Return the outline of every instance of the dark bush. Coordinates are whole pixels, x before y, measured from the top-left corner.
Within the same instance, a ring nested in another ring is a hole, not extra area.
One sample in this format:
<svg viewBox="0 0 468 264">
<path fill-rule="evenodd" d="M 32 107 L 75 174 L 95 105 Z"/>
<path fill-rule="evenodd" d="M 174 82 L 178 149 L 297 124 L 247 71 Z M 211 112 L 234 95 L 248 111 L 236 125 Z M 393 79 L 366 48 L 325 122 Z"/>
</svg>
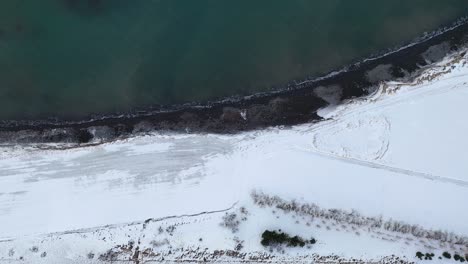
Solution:
<svg viewBox="0 0 468 264">
<path fill-rule="evenodd" d="M 432 258 L 436 255 L 433 253 L 426 253 L 425 256 L 425 260 L 432 260 Z"/>
<path fill-rule="evenodd" d="M 315 244 L 316 243 L 316 239 L 312 238 L 310 241 L 310 244 Z"/>
<path fill-rule="evenodd" d="M 432 254 L 428 253 L 426 253 L 425 256 L 425 260 L 432 260 Z"/>
<path fill-rule="evenodd" d="M 263 232 L 262 237 L 261 244 L 264 246 L 268 246 L 285 244 L 289 247 L 298 247 L 296 246 L 304 247 L 306 243 L 306 241 L 300 237 L 296 236 L 292 237 L 287 234 L 283 232 L 271 231 L 267 230 Z"/>
<path fill-rule="evenodd" d="M 459 254 L 455 254 L 454 256 L 454 260 L 462 262 L 465 262 L 466 259 L 460 255 Z"/>
<path fill-rule="evenodd" d="M 78 136 L 77 134 L 78 142 L 81 143 L 87 143 L 91 141 L 91 138 L 92 140 L 94 136 L 87 130 L 85 129 L 83 129 L 78 131 Z"/>
<path fill-rule="evenodd" d="M 417 257 L 421 260 L 423 259 L 421 258 L 425 255 L 423 253 L 418 251 L 416 254 L 416 258 Z"/>
<path fill-rule="evenodd" d="M 268 246 L 274 244 L 281 244 L 285 243 L 289 240 L 289 236 L 288 236 L 284 233 L 283 232 L 279 233 L 275 231 L 271 231 L 267 230 L 262 234 L 262 238 L 261 243 L 263 246 Z"/>
<path fill-rule="evenodd" d="M 296 247 L 298 246 L 303 247 L 305 246 L 305 242 L 300 238 L 297 236 L 293 236 L 295 237 L 290 238 L 288 245 L 289 246 Z"/>
<path fill-rule="evenodd" d="M 443 254 L 442 254 L 445 258 L 450 259 L 451 259 L 451 254 L 447 252 L 443 252 Z"/>
</svg>

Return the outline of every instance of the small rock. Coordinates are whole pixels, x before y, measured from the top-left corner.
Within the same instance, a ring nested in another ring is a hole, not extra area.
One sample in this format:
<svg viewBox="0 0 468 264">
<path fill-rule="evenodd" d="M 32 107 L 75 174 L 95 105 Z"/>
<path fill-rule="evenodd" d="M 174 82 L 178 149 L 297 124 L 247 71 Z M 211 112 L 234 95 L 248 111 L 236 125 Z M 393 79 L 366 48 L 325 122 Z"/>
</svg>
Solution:
<svg viewBox="0 0 468 264">
<path fill-rule="evenodd" d="M 221 120 L 224 122 L 229 122 L 231 123 L 236 122 L 240 122 L 244 121 L 244 118 L 243 118 L 240 110 L 236 108 L 230 107 L 224 107 L 223 109 L 223 113 L 221 116 Z"/>
</svg>

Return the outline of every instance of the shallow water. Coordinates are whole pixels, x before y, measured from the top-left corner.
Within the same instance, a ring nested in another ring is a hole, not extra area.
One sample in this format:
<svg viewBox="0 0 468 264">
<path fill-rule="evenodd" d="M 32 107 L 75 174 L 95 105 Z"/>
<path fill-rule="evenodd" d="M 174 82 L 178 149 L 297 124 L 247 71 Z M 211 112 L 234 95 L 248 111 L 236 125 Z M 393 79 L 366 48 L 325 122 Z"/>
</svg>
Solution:
<svg viewBox="0 0 468 264">
<path fill-rule="evenodd" d="M 319 75 L 373 53 L 402 44 L 468 13 L 468 2 L 461 0 L 376 1 L 372 0 L 348 1 L 340 0 L 318 1 L 293 0 L 255 1 L 240 0 L 232 1 L 218 1 L 214 0 L 194 1 L 153 0 L 143 1 L 111 0 L 3 0 L 0 4 L 0 119 L 37 118 L 52 115 L 67 117 L 81 117 L 94 112 L 126 111 L 138 106 L 209 100 L 232 95 L 264 91 L 293 79 Z"/>
</svg>

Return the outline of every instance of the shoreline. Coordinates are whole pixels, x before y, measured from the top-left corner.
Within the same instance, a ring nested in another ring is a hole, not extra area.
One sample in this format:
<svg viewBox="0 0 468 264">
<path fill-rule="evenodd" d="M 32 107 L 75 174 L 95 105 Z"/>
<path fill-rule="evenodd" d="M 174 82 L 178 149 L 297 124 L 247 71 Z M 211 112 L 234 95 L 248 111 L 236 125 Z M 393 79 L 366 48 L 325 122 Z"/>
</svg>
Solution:
<svg viewBox="0 0 468 264">
<path fill-rule="evenodd" d="M 98 116 L 79 121 L 69 121 L 52 118 L 47 120 L 0 121 L 0 143 L 82 143 L 105 142 L 139 133 L 163 131 L 190 133 L 218 133 L 227 134 L 275 126 L 287 126 L 323 120 L 316 111 L 331 104 L 338 105 L 347 100 L 371 94 L 380 82 L 411 78 L 424 67 L 437 62 L 450 53 L 455 52 L 468 43 L 468 20 L 460 19 L 450 27 L 437 30 L 420 38 L 414 42 L 380 55 L 362 60 L 321 77 L 290 83 L 281 90 L 241 97 L 233 97 L 214 102 L 208 102 L 204 104 L 188 104 L 165 107 L 152 107 L 128 113 Z"/>
</svg>

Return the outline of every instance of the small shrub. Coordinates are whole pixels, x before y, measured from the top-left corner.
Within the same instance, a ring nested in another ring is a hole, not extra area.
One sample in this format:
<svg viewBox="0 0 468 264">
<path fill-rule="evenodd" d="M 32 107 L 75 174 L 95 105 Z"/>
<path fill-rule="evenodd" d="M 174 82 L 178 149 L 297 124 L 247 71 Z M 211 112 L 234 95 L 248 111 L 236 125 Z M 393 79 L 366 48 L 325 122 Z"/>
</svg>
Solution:
<svg viewBox="0 0 468 264">
<path fill-rule="evenodd" d="M 434 253 L 427 253 L 425 254 L 419 251 L 417 252 L 416 253 L 416 257 L 420 259 L 421 261 L 424 257 L 424 260 L 433 260 L 431 259 L 436 256 L 435 255 Z M 439 259 L 442 259 L 440 256 Z"/>
<path fill-rule="evenodd" d="M 298 246 L 303 247 L 305 246 L 305 242 L 300 238 L 297 236 L 295 236 L 291 238 L 290 239 L 288 243 L 288 246 L 296 247 Z"/>
<path fill-rule="evenodd" d="M 229 229 L 231 229 L 232 232 L 235 233 L 239 230 L 240 221 L 238 220 L 237 215 L 236 213 L 227 213 L 222 217 L 223 221 L 221 225 Z"/>
<path fill-rule="evenodd" d="M 451 254 L 447 252 L 443 252 L 442 256 L 443 254 L 443 258 L 444 257 L 448 259 L 451 259 Z"/>
<path fill-rule="evenodd" d="M 434 257 L 434 254 L 432 253 L 426 253 L 425 256 L 425 260 L 432 260 L 432 257 Z"/>
<path fill-rule="evenodd" d="M 111 249 L 109 250 L 103 254 L 101 254 L 98 258 L 98 260 L 103 261 L 108 261 L 106 262 L 113 261 L 117 261 L 119 254 L 120 253 L 114 250 L 115 249 Z"/>
<path fill-rule="evenodd" d="M 165 239 L 161 240 L 152 240 L 150 243 L 150 245 L 154 248 L 156 248 L 164 246 L 169 244 L 169 240 L 168 239 Z"/>
<path fill-rule="evenodd" d="M 241 251 L 243 248 L 244 247 L 242 242 L 238 243 L 235 247 L 236 252 L 237 251 Z"/>
<path fill-rule="evenodd" d="M 454 254 L 454 260 L 462 262 L 465 262 L 465 258 L 458 254 Z"/>
<path fill-rule="evenodd" d="M 172 236 L 174 231 L 175 231 L 176 228 L 175 225 L 171 225 L 167 227 L 166 230 L 167 233 Z"/>
</svg>

